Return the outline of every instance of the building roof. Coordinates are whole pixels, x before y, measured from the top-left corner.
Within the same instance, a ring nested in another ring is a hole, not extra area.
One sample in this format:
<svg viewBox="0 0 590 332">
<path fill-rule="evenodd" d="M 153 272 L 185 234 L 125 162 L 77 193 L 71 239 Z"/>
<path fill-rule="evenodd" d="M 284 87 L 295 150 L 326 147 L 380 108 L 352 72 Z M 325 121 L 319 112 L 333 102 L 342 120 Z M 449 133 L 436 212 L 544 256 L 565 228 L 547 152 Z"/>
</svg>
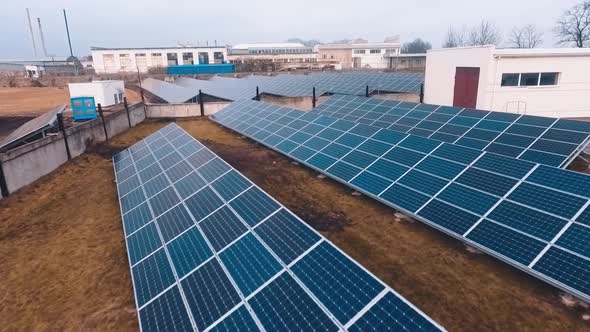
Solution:
<svg viewBox="0 0 590 332">
<path fill-rule="evenodd" d="M 378 48 L 398 48 L 402 45 L 398 42 L 390 43 L 392 42 L 369 42 L 367 43 L 360 43 L 338 44 L 323 44 L 317 45 L 318 49 L 358 49 L 363 48 L 361 49 Z"/>
<path fill-rule="evenodd" d="M 590 56 L 590 49 L 586 48 L 537 48 L 533 49 L 494 49 L 494 56 L 499 57 L 536 57 L 559 56 Z"/>
<path fill-rule="evenodd" d="M 494 57 L 510 57 L 514 58 L 523 57 L 565 57 L 586 56 L 590 56 L 590 48 L 536 48 L 530 49 L 508 48 L 497 48 L 493 45 L 486 45 L 484 46 L 471 46 L 451 48 L 444 48 L 428 50 L 428 53 L 433 52 L 455 51 L 472 49 L 489 49 Z"/>
<path fill-rule="evenodd" d="M 215 48 L 217 49 L 222 48 L 226 48 L 226 46 L 210 46 L 196 45 L 194 46 L 179 46 L 157 47 L 116 47 L 114 48 L 90 46 L 91 51 L 103 51 L 124 50 L 139 50 L 162 49 L 185 49 L 208 48 Z"/>
<path fill-rule="evenodd" d="M 233 49 L 240 49 L 261 48 L 302 48 L 306 47 L 306 46 L 300 43 L 258 43 L 252 44 L 245 43 L 241 44 L 238 44 L 231 47 Z"/>
</svg>

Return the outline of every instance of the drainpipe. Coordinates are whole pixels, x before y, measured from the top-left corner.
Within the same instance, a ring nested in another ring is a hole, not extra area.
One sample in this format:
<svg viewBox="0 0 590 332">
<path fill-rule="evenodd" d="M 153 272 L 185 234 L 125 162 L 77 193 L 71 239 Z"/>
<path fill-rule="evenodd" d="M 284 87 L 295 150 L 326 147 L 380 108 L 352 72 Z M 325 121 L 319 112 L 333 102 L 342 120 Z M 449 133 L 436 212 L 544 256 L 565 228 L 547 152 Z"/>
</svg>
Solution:
<svg viewBox="0 0 590 332">
<path fill-rule="evenodd" d="M 494 103 L 496 86 L 498 71 L 500 64 L 501 59 L 501 55 L 500 54 L 497 58 L 494 76 L 493 83 L 491 101 L 490 110 L 493 111 L 494 111 Z"/>
</svg>

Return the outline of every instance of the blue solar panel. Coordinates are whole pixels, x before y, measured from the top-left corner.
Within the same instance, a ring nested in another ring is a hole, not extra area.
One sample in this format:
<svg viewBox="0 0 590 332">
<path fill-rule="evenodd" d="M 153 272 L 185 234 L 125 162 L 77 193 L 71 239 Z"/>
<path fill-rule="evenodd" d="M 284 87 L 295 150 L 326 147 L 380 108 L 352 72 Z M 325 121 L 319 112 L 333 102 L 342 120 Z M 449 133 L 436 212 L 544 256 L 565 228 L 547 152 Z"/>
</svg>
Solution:
<svg viewBox="0 0 590 332">
<path fill-rule="evenodd" d="M 349 122 L 315 114 L 314 123 L 331 123 L 332 137 L 346 137 L 348 148 L 335 142 L 322 149 L 321 155 L 311 144 L 312 157 L 304 160 L 291 151 L 283 153 L 396 209 L 409 213 L 413 216 L 532 274 L 585 298 L 590 298 L 589 294 L 581 292 L 576 285 L 550 281 L 555 279 L 533 268 L 549 247 L 561 247 L 554 241 L 564 234 L 564 228 L 575 218 L 580 224 L 590 224 L 590 213 L 588 191 L 590 180 L 588 176 L 499 155 L 399 133 L 373 126 L 359 125 L 359 130 Z M 265 104 L 253 101 L 232 104 L 212 118 L 223 125 L 242 133 L 246 127 L 255 133 L 261 129 L 253 125 L 258 117 L 267 116 L 267 112 L 287 113 L 303 122 L 309 113 L 281 109 L 270 111 L 265 109 Z M 468 110 L 465 119 L 479 120 L 490 113 Z M 349 140 L 353 131 L 372 138 L 363 142 Z M 506 127 L 490 121 L 483 125 L 487 128 Z M 576 273 L 576 269 L 569 269 L 564 273 Z M 586 267 L 590 266 L 590 260 L 583 260 Z M 532 126 L 520 124 L 520 130 Z M 561 277 L 574 280 L 573 275 Z M 411 116 L 423 116 L 420 112 Z"/>
<path fill-rule="evenodd" d="M 381 297 L 383 293 L 394 294 L 392 290 L 352 260 L 234 169 L 175 125 L 170 125 L 115 157 L 115 169 L 127 179 L 118 183 L 123 222 L 141 330 L 208 330 L 215 331 L 291 329 L 341 330 L 355 318 L 363 317 L 365 306 Z M 136 162 L 131 151 L 141 151 L 142 160 L 152 158 L 153 166 L 145 165 L 143 176 L 138 175 Z M 412 306 L 401 314 L 411 314 L 429 323 L 424 328 L 442 329 Z M 328 284 L 335 287 L 335 282 L 348 283 L 339 286 L 347 292 L 317 286 Z M 156 157 L 154 146 L 175 150 Z M 305 117 L 325 125 L 334 122 L 313 116 Z M 159 166 L 164 158 L 170 158 L 164 174 Z M 375 152 L 381 142 L 376 142 L 367 150 Z M 319 263 L 325 270 L 307 268 Z M 272 124 L 269 120 L 256 122 L 266 126 Z M 326 163 L 337 160 L 324 155 Z M 124 186 L 129 181 L 137 181 L 133 186 Z M 118 169 L 123 164 L 129 171 Z M 396 293 L 395 298 L 405 303 Z M 260 130 L 250 130 L 253 135 Z M 146 191 L 152 197 L 147 200 Z M 316 273 L 312 279 L 308 273 Z M 168 157 L 178 155 L 184 158 Z"/>
<path fill-rule="evenodd" d="M 443 106 L 385 102 L 363 97 L 351 97 L 333 96 L 311 112 L 337 118 L 341 118 L 368 125 L 386 128 L 427 138 L 456 144 L 479 150 L 484 150 L 497 154 L 563 168 L 579 153 L 588 140 L 590 126 L 583 122 L 520 115 L 509 113 L 454 109 Z M 421 144 L 426 150 L 428 145 Z M 406 109 L 414 109 L 408 113 Z"/>
</svg>

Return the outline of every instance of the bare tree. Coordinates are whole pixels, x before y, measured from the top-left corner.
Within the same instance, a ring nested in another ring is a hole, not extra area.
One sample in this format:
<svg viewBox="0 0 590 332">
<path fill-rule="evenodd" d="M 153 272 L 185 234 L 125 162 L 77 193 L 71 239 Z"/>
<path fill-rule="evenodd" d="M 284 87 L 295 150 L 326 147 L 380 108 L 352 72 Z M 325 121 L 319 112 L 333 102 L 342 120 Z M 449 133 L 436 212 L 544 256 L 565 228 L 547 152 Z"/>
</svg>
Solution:
<svg viewBox="0 0 590 332">
<path fill-rule="evenodd" d="M 488 21 L 483 20 L 476 26 L 471 29 L 469 33 L 468 40 L 468 46 L 498 45 L 501 41 L 501 34 L 497 27 L 492 23 Z"/>
<path fill-rule="evenodd" d="M 401 53 L 407 53 L 405 54 L 414 53 L 426 53 L 430 48 L 431 50 L 432 46 L 430 42 L 424 41 L 422 39 L 418 38 L 411 42 L 405 43 L 404 43 L 401 49 Z"/>
<path fill-rule="evenodd" d="M 564 45 L 574 43 L 577 47 L 582 48 L 589 45 L 587 44 L 590 40 L 590 0 L 587 0 L 565 11 L 561 17 L 557 22 L 557 24 L 554 30 L 556 34 L 560 39 L 558 43 Z"/>
<path fill-rule="evenodd" d="M 543 33 L 537 30 L 534 25 L 529 24 L 521 27 L 514 27 L 511 32 L 509 41 L 509 46 L 516 48 L 534 48 L 542 44 L 543 37 Z"/>
<path fill-rule="evenodd" d="M 465 27 L 461 30 L 457 30 L 453 27 L 450 27 L 447 33 L 447 35 L 444 42 L 443 43 L 442 47 L 445 48 L 449 48 L 466 46 L 466 37 Z"/>
</svg>

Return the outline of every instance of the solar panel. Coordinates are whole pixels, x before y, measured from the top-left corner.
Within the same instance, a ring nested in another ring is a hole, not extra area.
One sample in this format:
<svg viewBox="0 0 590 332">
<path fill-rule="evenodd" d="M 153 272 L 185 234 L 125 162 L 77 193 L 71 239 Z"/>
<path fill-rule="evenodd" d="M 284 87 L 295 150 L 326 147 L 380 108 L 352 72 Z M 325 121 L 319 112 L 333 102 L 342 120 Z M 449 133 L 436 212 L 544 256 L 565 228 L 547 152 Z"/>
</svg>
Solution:
<svg viewBox="0 0 590 332">
<path fill-rule="evenodd" d="M 242 79 L 215 76 L 208 80 L 198 80 L 184 77 L 176 79 L 175 84 L 195 91 L 200 89 L 205 94 L 227 100 L 251 99 L 255 97 L 257 86 L 260 93 L 289 97 L 298 97 L 311 96 L 315 86 L 317 97 L 326 93 L 356 95 L 365 95 L 367 86 L 369 87 L 369 92 L 394 92 L 417 93 L 423 81 L 423 75 L 414 73 L 386 73 L 352 72 L 350 73 L 313 73 L 305 75 L 292 74 L 285 74 L 274 76 L 256 76 L 252 75 Z M 151 90 L 162 91 L 166 86 Z"/>
<path fill-rule="evenodd" d="M 198 90 L 193 89 L 151 78 L 147 78 L 141 81 L 141 88 L 146 91 L 163 100 L 169 103 L 184 103 L 194 98 L 198 95 Z"/>
<path fill-rule="evenodd" d="M 141 331 L 216 330 L 356 330 L 370 326 L 377 330 L 395 329 L 437 331 L 443 329 L 395 292 L 207 148 L 173 123 L 113 157 L 125 236 Z"/>
<path fill-rule="evenodd" d="M 566 167 L 584 148 L 589 142 L 590 122 L 585 122 L 497 112 L 491 112 L 441 106 L 346 96 L 333 96 L 317 107 L 313 112 L 334 117 L 429 138 L 537 163 L 558 167 Z"/>
<path fill-rule="evenodd" d="M 210 118 L 222 125 L 243 134 L 348 186 L 490 254 L 505 262 L 586 300 L 590 300 L 590 259 L 587 245 L 572 245 L 574 239 L 583 239 L 590 228 L 590 176 L 561 169 L 475 150 L 456 145 L 322 115 L 317 112 L 295 111 L 284 107 L 252 101 L 245 101 L 232 104 Z M 316 142 L 326 132 L 330 140 L 321 144 Z M 290 135 L 278 135 L 285 128 L 293 129 Z M 264 139 L 258 139 L 258 133 L 268 131 Z"/>
<path fill-rule="evenodd" d="M 25 123 L 5 137 L 0 140 L 0 152 L 4 152 L 23 144 L 48 130 L 55 129 L 57 122 L 57 114 L 62 114 L 67 105 L 61 105 Z"/>
</svg>

